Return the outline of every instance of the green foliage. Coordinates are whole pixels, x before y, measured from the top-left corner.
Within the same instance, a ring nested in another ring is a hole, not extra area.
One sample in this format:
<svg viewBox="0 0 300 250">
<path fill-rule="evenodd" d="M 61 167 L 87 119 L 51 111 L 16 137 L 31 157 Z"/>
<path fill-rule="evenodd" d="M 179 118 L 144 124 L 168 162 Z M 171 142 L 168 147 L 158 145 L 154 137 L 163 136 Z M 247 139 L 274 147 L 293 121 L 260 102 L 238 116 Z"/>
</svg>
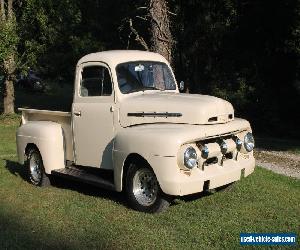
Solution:
<svg viewBox="0 0 300 250">
<path fill-rule="evenodd" d="M 244 78 L 237 78 L 237 83 L 235 88 L 232 88 L 232 84 L 227 84 L 227 86 L 222 85 L 220 86 L 214 85 L 211 93 L 216 96 L 222 98 L 231 102 L 236 109 L 235 111 L 237 116 L 238 115 L 243 115 L 253 104 L 253 97 L 255 89 L 250 85 L 248 84 L 246 79 Z"/>
<path fill-rule="evenodd" d="M 276 1 L 271 3 L 261 0 L 253 2 L 244 0 L 238 1 L 228 0 L 206 1 L 177 1 L 173 0 L 172 5 L 177 15 L 173 20 L 173 30 L 174 36 L 177 40 L 176 49 L 175 64 L 177 79 L 186 81 L 191 93 L 213 94 L 232 101 L 238 115 L 248 118 L 256 131 L 275 134 L 290 133 L 294 136 L 300 137 L 299 130 L 296 129 L 295 121 L 300 119 L 299 107 L 300 103 L 299 79 L 300 75 L 299 53 L 300 39 L 300 5 L 298 0 Z"/>
<path fill-rule="evenodd" d="M 19 40 L 18 33 L 17 35 L 16 28 L 16 22 L 13 20 L 9 21 L 0 21 L 0 60 L 1 64 L 0 65 L 2 65 L 3 61 L 10 55 L 15 52 L 15 49 L 18 44 Z"/>
<path fill-rule="evenodd" d="M 76 3 L 65 0 L 59 1 L 54 1 L 50 0 L 46 1 L 34 0 L 26 0 L 24 3 L 24 7 L 19 16 L 20 20 L 19 32 L 22 39 L 21 41 L 20 48 L 23 52 L 23 58 L 26 65 L 46 72 L 53 67 L 55 63 L 61 62 L 63 60 L 57 60 L 57 54 L 61 55 L 62 51 L 66 52 L 70 37 L 74 36 L 76 25 L 80 23 L 81 19 L 81 15 Z M 54 57 L 56 62 L 50 60 Z"/>
<path fill-rule="evenodd" d="M 250 120 L 256 130 L 266 128 L 273 133 L 286 133 L 286 131 L 297 131 L 292 135 L 300 137 L 295 121 L 300 119 L 298 108 L 300 104 L 300 3 L 296 0 L 283 0 L 272 2 L 265 1 L 227 0 L 206 1 L 190 0 L 185 1 L 169 0 L 168 5 L 171 12 L 176 14 L 170 14 L 172 34 L 175 40 L 174 62 L 175 74 L 178 80 L 185 80 L 191 93 L 213 94 L 233 102 L 238 114 Z M 88 53 L 111 49 L 126 49 L 128 45 L 130 49 L 142 49 L 131 34 L 127 21 L 130 17 L 138 33 L 150 44 L 150 22 L 143 19 L 147 16 L 148 1 L 142 0 L 134 1 L 112 0 L 23 0 L 22 2 L 16 1 L 15 7 L 16 21 L 12 23 L 0 23 L 0 59 L 2 60 L 16 47 L 17 66 L 19 71 L 27 72 L 28 66 L 41 73 L 43 78 L 64 78 L 72 83 L 75 65 L 79 58 Z M 284 120 L 284 124 L 277 125 Z"/>
</svg>

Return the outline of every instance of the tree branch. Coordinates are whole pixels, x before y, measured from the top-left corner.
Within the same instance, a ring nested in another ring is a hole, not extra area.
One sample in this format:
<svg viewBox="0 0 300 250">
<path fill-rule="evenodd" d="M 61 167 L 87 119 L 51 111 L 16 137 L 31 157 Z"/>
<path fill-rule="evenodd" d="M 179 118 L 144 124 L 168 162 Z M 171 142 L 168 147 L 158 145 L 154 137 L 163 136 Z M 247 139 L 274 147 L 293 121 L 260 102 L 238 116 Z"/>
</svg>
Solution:
<svg viewBox="0 0 300 250">
<path fill-rule="evenodd" d="M 131 34 L 132 36 L 132 32 L 130 32 L 128 36 L 127 45 L 126 49 L 128 50 L 129 49 Z"/>
<path fill-rule="evenodd" d="M 129 19 L 129 26 L 132 33 L 136 36 L 135 40 L 141 44 L 144 48 L 145 50 L 149 51 L 149 48 L 147 44 L 143 38 L 138 34 L 137 30 L 133 27 L 132 20 L 133 19 Z"/>
<path fill-rule="evenodd" d="M 137 10 L 142 9 L 147 9 L 149 7 L 143 6 L 139 7 L 137 7 Z"/>
<path fill-rule="evenodd" d="M 168 14 L 175 16 L 177 16 L 177 14 L 168 10 L 167 9 Z"/>
<path fill-rule="evenodd" d="M 143 19 L 141 20 L 148 21 L 148 19 L 144 17 L 140 16 L 136 16 L 136 18 Z"/>
</svg>

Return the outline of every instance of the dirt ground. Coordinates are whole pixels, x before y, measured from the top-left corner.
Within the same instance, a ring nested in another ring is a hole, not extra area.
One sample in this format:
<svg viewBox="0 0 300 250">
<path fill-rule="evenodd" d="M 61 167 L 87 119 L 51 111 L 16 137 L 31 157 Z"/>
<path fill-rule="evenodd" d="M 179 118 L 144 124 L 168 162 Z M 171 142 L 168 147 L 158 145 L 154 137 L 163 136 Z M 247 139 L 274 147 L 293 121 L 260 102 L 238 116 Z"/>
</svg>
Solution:
<svg viewBox="0 0 300 250">
<path fill-rule="evenodd" d="M 279 174 L 281 174 L 299 179 L 300 179 L 300 154 L 290 152 L 282 151 L 275 151 L 258 148 L 254 151 L 254 153 L 256 160 L 256 165 L 257 165 L 270 170 Z"/>
</svg>

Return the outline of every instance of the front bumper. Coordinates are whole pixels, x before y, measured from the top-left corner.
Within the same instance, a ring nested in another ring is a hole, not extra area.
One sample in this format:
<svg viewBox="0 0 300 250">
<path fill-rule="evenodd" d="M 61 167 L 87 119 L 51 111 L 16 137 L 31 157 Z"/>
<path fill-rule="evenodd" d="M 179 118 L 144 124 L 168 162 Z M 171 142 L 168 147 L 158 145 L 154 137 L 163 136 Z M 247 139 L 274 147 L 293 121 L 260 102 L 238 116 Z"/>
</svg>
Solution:
<svg viewBox="0 0 300 250">
<path fill-rule="evenodd" d="M 202 170 L 198 168 L 193 169 L 189 171 L 180 170 L 177 166 L 176 157 L 154 157 L 151 161 L 151 165 L 158 179 L 161 188 L 163 192 L 170 195 L 181 196 L 202 192 L 205 188 L 212 189 L 237 181 L 244 175 L 244 177 L 248 176 L 254 171 L 255 165 L 255 160 L 252 154 L 248 154 L 246 158 L 239 157 L 238 161 L 234 160 L 225 160 L 222 166 L 215 164 L 207 166 Z M 176 170 L 174 167 L 175 164 Z"/>
</svg>

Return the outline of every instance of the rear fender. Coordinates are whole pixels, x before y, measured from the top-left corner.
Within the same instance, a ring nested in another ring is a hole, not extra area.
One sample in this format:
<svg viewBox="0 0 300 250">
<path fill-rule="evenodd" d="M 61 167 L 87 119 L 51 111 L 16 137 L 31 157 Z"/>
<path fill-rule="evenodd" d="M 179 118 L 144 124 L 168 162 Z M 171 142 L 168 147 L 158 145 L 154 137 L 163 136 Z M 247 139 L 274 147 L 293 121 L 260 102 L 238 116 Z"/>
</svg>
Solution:
<svg viewBox="0 0 300 250">
<path fill-rule="evenodd" d="M 45 170 L 46 174 L 51 174 L 51 171 L 57 169 L 64 168 L 66 160 L 65 157 L 65 147 L 63 131 L 61 125 L 58 123 L 47 121 L 32 121 L 34 122 L 29 122 L 21 126 L 17 131 L 16 139 L 17 141 L 17 148 L 19 163 L 24 165 L 26 150 L 31 144 L 37 147 L 42 157 Z"/>
</svg>

